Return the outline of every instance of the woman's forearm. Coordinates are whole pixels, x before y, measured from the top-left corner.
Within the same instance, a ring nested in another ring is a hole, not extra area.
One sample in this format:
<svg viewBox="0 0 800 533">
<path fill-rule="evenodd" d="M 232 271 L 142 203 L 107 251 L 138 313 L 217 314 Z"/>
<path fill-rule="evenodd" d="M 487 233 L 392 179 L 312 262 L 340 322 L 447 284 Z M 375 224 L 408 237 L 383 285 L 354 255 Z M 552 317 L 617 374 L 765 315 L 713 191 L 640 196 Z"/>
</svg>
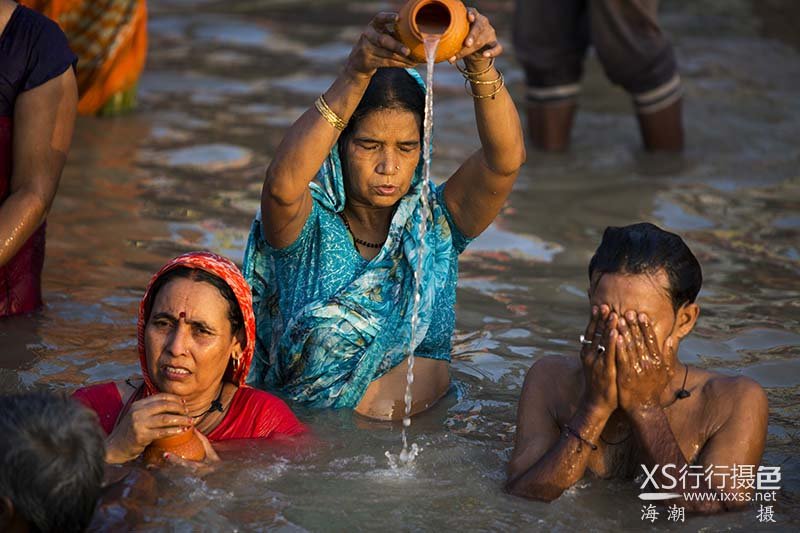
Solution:
<svg viewBox="0 0 800 533">
<path fill-rule="evenodd" d="M 265 181 L 265 192 L 284 204 L 289 204 L 302 198 L 307 188 L 338 139 L 341 131 L 328 122 L 313 105 L 291 126 L 278 148 L 274 157 L 267 170 Z M 369 83 L 371 76 L 356 73 L 346 68 L 324 94 L 324 98 L 331 110 L 343 120 L 347 122 L 359 103 Z"/>
<path fill-rule="evenodd" d="M 0 243 L 0 267 L 4 266 L 13 258 L 28 239 L 44 221 L 49 207 L 45 201 L 33 193 L 23 189 L 11 194 L 0 206 Z"/>
<path fill-rule="evenodd" d="M 493 97 L 489 96 L 497 90 L 499 84 L 470 82 L 469 86 L 472 91 L 477 125 L 483 153 L 487 166 L 495 173 L 501 175 L 511 175 L 522 166 L 526 158 L 524 142 L 519 116 L 515 105 L 505 85 Z M 466 64 L 468 71 L 477 72 L 487 71 L 477 75 L 470 75 L 470 79 L 480 82 L 489 82 L 500 79 L 499 71 L 493 67 L 489 68 L 489 60 L 467 60 Z"/>
</svg>

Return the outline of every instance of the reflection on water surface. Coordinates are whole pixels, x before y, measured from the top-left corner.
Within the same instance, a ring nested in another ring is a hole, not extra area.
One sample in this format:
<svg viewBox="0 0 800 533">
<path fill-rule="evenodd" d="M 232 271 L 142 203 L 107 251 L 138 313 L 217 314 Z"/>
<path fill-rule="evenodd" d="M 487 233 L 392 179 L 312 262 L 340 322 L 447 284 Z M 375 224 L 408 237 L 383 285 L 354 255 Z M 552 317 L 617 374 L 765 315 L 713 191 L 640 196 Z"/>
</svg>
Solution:
<svg viewBox="0 0 800 533">
<path fill-rule="evenodd" d="M 630 483 L 586 480 L 550 506 L 510 497 L 500 491 L 514 430 L 516 401 L 526 369 L 538 358 L 550 354 L 573 355 L 586 318 L 586 264 L 605 227 L 647 219 L 683 234 L 702 262 L 706 279 L 698 328 L 680 349 L 688 363 L 754 378 L 767 388 L 772 409 L 765 464 L 782 465 L 784 494 L 775 514 L 783 528 L 796 529 L 800 520 L 800 467 L 797 457 L 800 324 L 800 151 L 799 48 L 769 36 L 776 20 L 753 16 L 750 1 L 664 2 L 664 23 L 677 47 L 686 87 L 687 153 L 679 159 L 642 155 L 626 96 L 608 85 L 594 60 L 589 61 L 571 155 L 547 156 L 532 153 L 506 210 L 462 258 L 452 372 L 455 391 L 411 426 L 412 440 L 425 449 L 410 472 L 389 470 L 382 451 L 399 449 L 401 428 L 366 422 L 349 413 L 297 410 L 314 428 L 321 443 L 301 453 L 267 444 L 229 443 L 219 448 L 228 460 L 222 470 L 202 480 L 156 474 L 161 500 L 127 512 L 146 521 L 147 529 L 265 530 L 382 529 L 574 530 L 641 527 L 635 487 Z M 240 260 L 252 215 L 257 207 L 263 171 L 285 128 L 327 87 L 361 27 L 389 2 L 314 2 L 250 0 L 239 2 L 174 0 L 151 3 L 151 51 L 137 115 L 109 120 L 82 118 L 50 221 L 45 283 L 47 307 L 40 315 L 0 322 L 4 356 L 0 368 L 0 390 L 67 388 L 135 375 L 135 310 L 149 276 L 169 258 L 189 249 L 208 248 Z M 446 175 L 477 146 L 469 99 L 461 92 L 460 79 L 445 67 L 438 70 L 434 175 Z M 756 514 L 749 511 L 731 516 L 690 519 L 685 529 L 752 529 Z M 483 3 L 508 38 L 511 1 Z M 522 95 L 520 72 L 509 54 L 500 62 L 515 95 Z"/>
</svg>

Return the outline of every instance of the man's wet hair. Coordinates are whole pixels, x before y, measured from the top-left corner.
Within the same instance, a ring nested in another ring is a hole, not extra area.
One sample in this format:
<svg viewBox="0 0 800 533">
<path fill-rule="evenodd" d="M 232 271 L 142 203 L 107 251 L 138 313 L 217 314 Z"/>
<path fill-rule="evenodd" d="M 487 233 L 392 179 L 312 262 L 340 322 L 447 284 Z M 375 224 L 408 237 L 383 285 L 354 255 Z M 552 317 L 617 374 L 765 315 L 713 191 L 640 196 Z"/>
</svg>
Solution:
<svg viewBox="0 0 800 533">
<path fill-rule="evenodd" d="M 62 395 L 37 392 L 0 396 L 0 491 L 0 505 L 6 506 L 10 501 L 15 515 L 22 516 L 32 532 L 77 532 L 85 530 L 90 522 L 100 495 L 104 472 L 105 436 L 95 413 L 74 400 Z"/>
<path fill-rule="evenodd" d="M 607 227 L 603 235 L 602 241 L 591 260 L 588 269 L 590 284 L 594 282 L 594 274 L 616 273 L 629 274 L 654 274 L 663 268 L 669 279 L 669 294 L 675 311 L 685 304 L 694 302 L 702 286 L 702 272 L 699 262 L 680 236 L 662 229 L 652 223 L 638 223 L 623 227 Z"/>
</svg>

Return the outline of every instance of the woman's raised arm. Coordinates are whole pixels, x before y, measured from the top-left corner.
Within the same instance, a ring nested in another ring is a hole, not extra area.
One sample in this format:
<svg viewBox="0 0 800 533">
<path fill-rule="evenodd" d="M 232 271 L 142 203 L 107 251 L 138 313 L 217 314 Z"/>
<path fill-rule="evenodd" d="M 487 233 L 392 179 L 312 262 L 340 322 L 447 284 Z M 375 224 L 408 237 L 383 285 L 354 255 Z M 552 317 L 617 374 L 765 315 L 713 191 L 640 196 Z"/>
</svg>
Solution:
<svg viewBox="0 0 800 533">
<path fill-rule="evenodd" d="M 286 247 L 296 240 L 310 212 L 312 203 L 308 185 L 314 177 L 338 139 L 343 127 L 357 107 L 373 75 L 379 67 L 413 67 L 415 63 L 407 57 L 409 50 L 387 33 L 387 27 L 396 21 L 397 13 L 380 13 L 370 23 L 352 50 L 342 73 L 314 106 L 309 109 L 291 126 L 280 144 L 272 161 L 267 169 L 261 198 L 262 230 L 264 237 L 271 246 L 278 248 Z"/>
<path fill-rule="evenodd" d="M 466 65 L 465 77 L 469 83 L 469 89 L 472 93 L 481 148 L 466 160 L 447 182 L 444 192 L 445 202 L 461 232 L 470 237 L 478 235 L 488 226 L 500 211 L 526 158 L 524 139 L 517 110 L 498 70 L 494 68 L 493 62 L 504 50 L 497 40 L 495 31 L 485 16 L 481 15 L 473 8 L 469 8 L 468 16 L 472 26 L 462 49 L 451 61 L 463 59 Z"/>
</svg>

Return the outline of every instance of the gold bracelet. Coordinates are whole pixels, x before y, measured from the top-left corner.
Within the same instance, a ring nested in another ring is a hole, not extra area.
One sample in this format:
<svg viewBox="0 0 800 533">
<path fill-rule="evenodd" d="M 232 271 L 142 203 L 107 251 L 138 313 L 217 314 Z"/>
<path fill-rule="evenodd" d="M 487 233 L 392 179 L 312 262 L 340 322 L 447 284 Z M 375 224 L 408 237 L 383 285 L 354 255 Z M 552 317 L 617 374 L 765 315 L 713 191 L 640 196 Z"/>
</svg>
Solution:
<svg viewBox="0 0 800 533">
<path fill-rule="evenodd" d="M 470 80 L 466 79 L 465 82 L 465 89 L 469 95 L 476 99 L 485 99 L 490 98 L 494 99 L 497 94 L 503 89 L 504 85 L 504 78 L 501 72 L 498 79 L 491 82 L 492 83 L 499 83 L 498 87 L 491 93 L 486 95 L 479 95 L 473 92 L 470 86 L 469 87 Z"/>
<path fill-rule="evenodd" d="M 324 119 L 332 126 L 342 132 L 348 124 L 330 108 L 324 98 L 324 95 L 320 95 L 315 102 L 315 107 Z"/>
<path fill-rule="evenodd" d="M 503 77 L 502 73 L 498 71 L 498 77 L 493 80 L 479 80 L 471 78 L 465 78 L 469 83 L 477 85 L 491 85 L 495 84 L 499 82 L 503 83 Z"/>
<path fill-rule="evenodd" d="M 456 62 L 455 67 L 461 72 L 462 76 L 467 79 L 474 76 L 479 76 L 488 72 L 493 68 L 494 64 L 494 57 L 491 57 L 489 64 L 484 70 L 480 71 L 471 71 L 467 70 L 465 61 L 465 68 L 462 69 Z"/>
</svg>

